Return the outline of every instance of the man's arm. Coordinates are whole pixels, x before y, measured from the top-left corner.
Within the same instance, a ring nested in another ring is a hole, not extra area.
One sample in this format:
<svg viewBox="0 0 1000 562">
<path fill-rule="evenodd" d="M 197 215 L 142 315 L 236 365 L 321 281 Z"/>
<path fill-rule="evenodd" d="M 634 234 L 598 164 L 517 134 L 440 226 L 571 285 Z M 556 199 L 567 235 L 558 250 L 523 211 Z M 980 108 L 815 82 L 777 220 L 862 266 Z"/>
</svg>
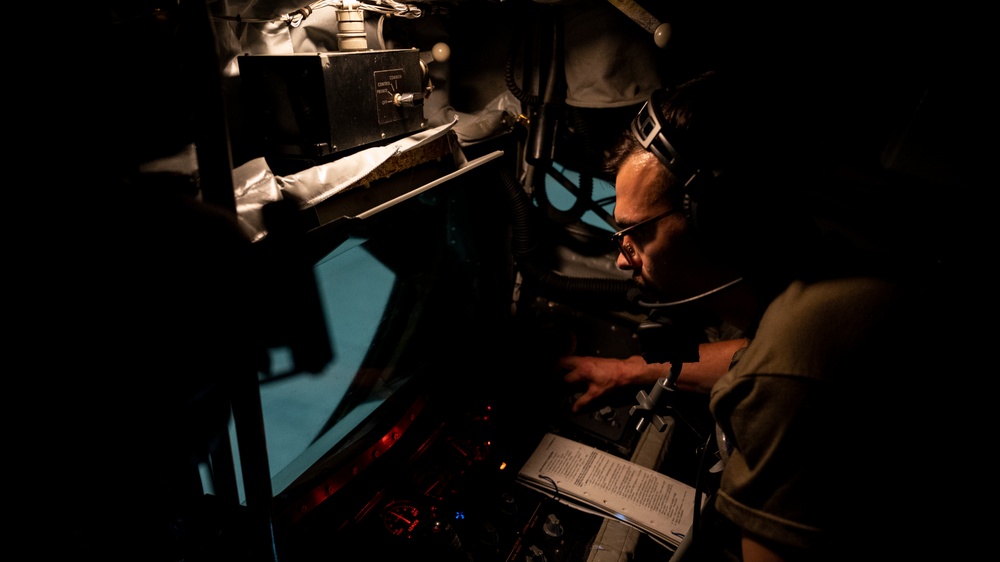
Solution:
<svg viewBox="0 0 1000 562">
<path fill-rule="evenodd" d="M 639 355 L 624 359 L 595 357 L 591 356 L 566 356 L 560 359 L 558 365 L 569 370 L 563 378 L 568 383 L 586 382 L 587 389 L 572 406 L 574 412 L 618 386 L 651 384 L 669 375 L 671 366 L 669 362 L 661 363 L 648 363 Z M 675 383 L 679 390 L 708 393 L 714 384 L 728 369 L 733 356 L 739 349 L 749 344 L 746 338 L 699 344 L 699 362 L 683 363 L 680 375 Z"/>
</svg>

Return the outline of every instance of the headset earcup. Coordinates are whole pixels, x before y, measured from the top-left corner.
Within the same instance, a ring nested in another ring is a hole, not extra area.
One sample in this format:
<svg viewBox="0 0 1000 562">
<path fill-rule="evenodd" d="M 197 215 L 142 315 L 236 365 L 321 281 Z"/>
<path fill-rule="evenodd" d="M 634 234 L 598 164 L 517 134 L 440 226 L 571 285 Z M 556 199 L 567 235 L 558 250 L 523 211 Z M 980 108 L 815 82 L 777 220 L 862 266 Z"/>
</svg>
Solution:
<svg viewBox="0 0 1000 562">
<path fill-rule="evenodd" d="M 698 202 L 692 197 L 690 193 L 686 191 L 684 194 L 683 201 L 684 213 L 690 228 L 695 231 L 699 231 L 698 218 Z"/>
<path fill-rule="evenodd" d="M 741 224 L 748 218 L 744 213 L 750 209 L 741 209 L 742 205 L 732 198 L 734 194 L 726 192 L 730 184 L 723 175 L 709 174 L 700 174 L 686 186 L 684 198 L 684 209 L 690 227 L 701 242 L 712 252 L 729 252 L 736 238 L 750 234 L 746 232 L 741 233 Z"/>
<path fill-rule="evenodd" d="M 706 200 L 712 199 L 718 189 L 719 173 L 705 172 L 699 170 L 685 182 L 683 202 L 685 214 L 690 226 L 696 231 L 705 230 L 705 220 L 702 216 Z"/>
</svg>

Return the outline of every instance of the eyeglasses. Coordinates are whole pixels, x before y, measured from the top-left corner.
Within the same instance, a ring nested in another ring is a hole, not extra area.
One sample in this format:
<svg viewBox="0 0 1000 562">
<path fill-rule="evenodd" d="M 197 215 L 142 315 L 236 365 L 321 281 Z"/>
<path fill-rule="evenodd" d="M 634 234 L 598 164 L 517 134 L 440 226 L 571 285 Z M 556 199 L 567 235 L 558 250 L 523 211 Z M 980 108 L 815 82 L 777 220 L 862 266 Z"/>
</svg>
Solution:
<svg viewBox="0 0 1000 562">
<path fill-rule="evenodd" d="M 612 234 L 611 238 L 618 244 L 620 251 L 625 257 L 629 264 L 634 266 L 633 259 L 635 252 L 634 246 L 630 243 L 626 244 L 623 238 L 639 228 L 662 219 L 675 213 L 676 209 L 671 210 L 644 220 L 637 223 Z"/>
</svg>

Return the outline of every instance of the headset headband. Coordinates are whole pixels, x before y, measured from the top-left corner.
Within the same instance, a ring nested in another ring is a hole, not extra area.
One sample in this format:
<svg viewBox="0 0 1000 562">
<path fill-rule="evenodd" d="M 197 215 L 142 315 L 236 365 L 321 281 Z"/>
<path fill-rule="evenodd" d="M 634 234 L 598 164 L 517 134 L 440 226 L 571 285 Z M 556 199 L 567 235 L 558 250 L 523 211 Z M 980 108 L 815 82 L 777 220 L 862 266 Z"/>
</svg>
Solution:
<svg viewBox="0 0 1000 562">
<path fill-rule="evenodd" d="M 683 185 L 687 187 L 700 174 L 700 169 L 689 170 L 685 168 L 683 160 L 663 133 L 664 128 L 659 113 L 665 91 L 660 88 L 652 92 L 649 98 L 631 124 L 631 132 L 644 149 L 653 153 L 667 168 L 674 176 L 683 181 Z"/>
</svg>

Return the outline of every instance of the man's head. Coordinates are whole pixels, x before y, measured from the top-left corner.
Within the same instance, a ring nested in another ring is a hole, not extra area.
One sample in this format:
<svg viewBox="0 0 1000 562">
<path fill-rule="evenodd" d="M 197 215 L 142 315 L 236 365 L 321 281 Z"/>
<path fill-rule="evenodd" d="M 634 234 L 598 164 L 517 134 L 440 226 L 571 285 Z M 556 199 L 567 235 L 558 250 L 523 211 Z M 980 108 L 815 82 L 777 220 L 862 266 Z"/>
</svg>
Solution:
<svg viewBox="0 0 1000 562">
<path fill-rule="evenodd" d="M 623 229 L 615 235 L 621 249 L 617 261 L 618 268 L 632 271 L 633 278 L 646 294 L 660 300 L 680 300 L 700 294 L 733 279 L 738 273 L 734 270 L 714 262 L 699 240 L 692 222 L 685 212 L 685 197 L 681 189 L 676 188 L 677 181 L 653 153 L 641 149 L 627 154 L 621 162 L 616 175 L 616 191 L 615 220 Z"/>
<path fill-rule="evenodd" d="M 676 301 L 700 295 L 748 273 L 748 256 L 758 249 L 754 265 L 775 266 L 768 255 L 779 256 L 774 239 L 788 237 L 781 221 L 773 220 L 781 211 L 770 195 L 770 176 L 756 160 L 766 150 L 753 142 L 754 134 L 748 124 L 750 115 L 748 98 L 718 73 L 706 73 L 669 91 L 655 91 L 608 159 L 607 168 L 616 178 L 615 220 L 624 229 L 615 235 L 621 249 L 616 265 L 633 273 L 633 278 L 646 294 L 659 300 Z"/>
</svg>

